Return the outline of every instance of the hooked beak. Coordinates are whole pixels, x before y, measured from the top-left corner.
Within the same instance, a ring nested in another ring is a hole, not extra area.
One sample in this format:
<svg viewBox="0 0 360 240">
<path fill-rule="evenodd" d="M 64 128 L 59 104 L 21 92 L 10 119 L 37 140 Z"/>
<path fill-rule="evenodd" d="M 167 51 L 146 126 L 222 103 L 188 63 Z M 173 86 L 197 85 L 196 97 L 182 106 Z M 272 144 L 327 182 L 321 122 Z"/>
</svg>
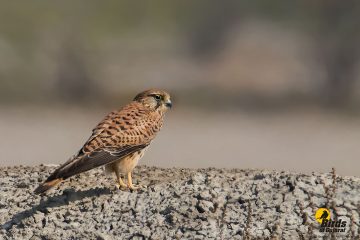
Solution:
<svg viewBox="0 0 360 240">
<path fill-rule="evenodd" d="M 172 108 L 172 104 L 171 100 L 168 100 L 165 104 L 166 107 L 168 108 Z"/>
</svg>

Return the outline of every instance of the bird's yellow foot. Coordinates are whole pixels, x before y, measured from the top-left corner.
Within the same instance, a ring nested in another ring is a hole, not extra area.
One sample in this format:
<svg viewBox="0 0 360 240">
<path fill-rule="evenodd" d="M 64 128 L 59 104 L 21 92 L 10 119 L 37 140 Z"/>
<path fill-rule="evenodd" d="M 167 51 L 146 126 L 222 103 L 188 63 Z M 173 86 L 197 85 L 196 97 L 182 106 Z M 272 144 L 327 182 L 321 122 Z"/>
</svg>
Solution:
<svg viewBox="0 0 360 240">
<path fill-rule="evenodd" d="M 123 189 L 121 188 L 126 189 L 128 187 L 127 184 L 125 184 L 121 177 L 119 173 L 116 173 L 117 177 L 117 188 L 119 189 Z"/>
<path fill-rule="evenodd" d="M 132 176 L 130 171 L 128 174 L 128 182 L 127 187 L 131 190 L 137 190 L 141 188 L 146 188 L 146 186 L 144 185 L 134 185 L 132 182 Z"/>
<path fill-rule="evenodd" d="M 148 187 L 145 185 L 137 185 L 131 184 L 133 185 L 128 184 L 127 186 L 129 189 L 134 191 L 135 190 L 146 188 Z"/>
<path fill-rule="evenodd" d="M 128 187 L 125 183 L 121 182 L 118 182 L 116 185 L 117 188 L 120 189 L 126 189 Z"/>
</svg>

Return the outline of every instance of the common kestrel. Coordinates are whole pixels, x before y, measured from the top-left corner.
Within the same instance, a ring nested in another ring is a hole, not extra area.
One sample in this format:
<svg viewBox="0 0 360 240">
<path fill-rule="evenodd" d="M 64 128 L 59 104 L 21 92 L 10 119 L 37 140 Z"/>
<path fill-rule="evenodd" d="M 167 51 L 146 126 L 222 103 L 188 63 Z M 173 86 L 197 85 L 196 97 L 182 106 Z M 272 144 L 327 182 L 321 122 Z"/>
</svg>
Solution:
<svg viewBox="0 0 360 240">
<path fill-rule="evenodd" d="M 163 124 L 164 115 L 167 110 L 172 107 L 170 96 L 167 92 L 155 89 L 151 89 L 138 94 L 133 101 L 121 109 L 114 111 L 109 114 L 94 128 L 91 136 L 77 154 L 62 165 L 49 176 L 46 181 L 36 188 L 34 192 L 40 194 L 45 192 L 59 183 L 68 178 L 77 174 L 105 165 L 105 170 L 116 173 L 117 182 L 117 186 L 132 189 L 137 189 L 132 182 L 132 171 L 144 154 L 149 145 L 161 128 Z M 125 184 L 120 176 L 127 175 L 128 182 Z"/>
</svg>

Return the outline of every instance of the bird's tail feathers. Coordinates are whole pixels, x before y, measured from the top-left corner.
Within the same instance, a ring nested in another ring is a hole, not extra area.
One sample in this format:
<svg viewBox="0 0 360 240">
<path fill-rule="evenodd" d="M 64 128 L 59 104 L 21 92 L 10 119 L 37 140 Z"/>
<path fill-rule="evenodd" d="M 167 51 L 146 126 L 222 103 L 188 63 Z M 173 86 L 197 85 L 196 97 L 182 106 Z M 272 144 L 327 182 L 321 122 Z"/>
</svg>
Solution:
<svg viewBox="0 0 360 240">
<path fill-rule="evenodd" d="M 56 178 L 58 179 L 54 179 L 50 181 L 47 181 L 38 186 L 34 191 L 35 194 L 41 194 L 47 191 L 51 188 L 55 186 L 60 183 L 60 182 L 64 180 L 61 178 Z"/>
</svg>

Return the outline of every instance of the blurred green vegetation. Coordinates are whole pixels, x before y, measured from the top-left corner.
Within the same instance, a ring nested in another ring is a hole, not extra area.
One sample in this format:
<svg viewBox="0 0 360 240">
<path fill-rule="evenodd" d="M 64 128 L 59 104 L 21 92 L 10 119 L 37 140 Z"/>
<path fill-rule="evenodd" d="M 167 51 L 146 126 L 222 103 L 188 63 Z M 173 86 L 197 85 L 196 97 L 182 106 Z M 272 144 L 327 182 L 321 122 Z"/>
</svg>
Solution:
<svg viewBox="0 0 360 240">
<path fill-rule="evenodd" d="M 312 104 L 317 103 L 338 107 L 356 106 L 360 104 L 358 87 L 359 71 L 360 13 L 359 2 L 354 0 L 344 1 L 327 0 L 307 1 L 203 1 L 59 1 L 55 2 L 35 1 L 2 1 L 0 11 L 0 104 L 51 104 L 55 103 L 74 104 L 92 102 L 102 104 L 118 101 L 150 86 L 170 89 L 177 94 L 184 104 L 198 102 L 200 107 L 215 97 L 235 107 L 260 104 L 279 106 L 296 103 Z M 262 90 L 262 79 L 268 75 L 266 71 L 275 72 L 273 78 L 285 79 L 280 92 L 278 84 L 269 84 Z M 250 64 L 244 67 L 249 56 L 259 58 L 260 65 Z M 290 78 L 298 78 L 306 83 L 304 88 L 295 86 Z M 247 44 L 259 44 L 246 55 Z M 272 59 L 285 55 L 272 69 Z M 289 69 L 289 73 L 277 74 L 280 69 Z M 226 67 L 234 65 L 231 73 Z M 226 86 L 227 80 L 231 86 L 233 80 L 234 87 Z M 199 88 L 204 91 L 200 94 L 196 94 Z M 242 50 L 236 53 L 237 45 Z M 227 76 L 231 81 L 220 77 Z M 237 73 L 236 64 L 240 67 Z"/>
</svg>

